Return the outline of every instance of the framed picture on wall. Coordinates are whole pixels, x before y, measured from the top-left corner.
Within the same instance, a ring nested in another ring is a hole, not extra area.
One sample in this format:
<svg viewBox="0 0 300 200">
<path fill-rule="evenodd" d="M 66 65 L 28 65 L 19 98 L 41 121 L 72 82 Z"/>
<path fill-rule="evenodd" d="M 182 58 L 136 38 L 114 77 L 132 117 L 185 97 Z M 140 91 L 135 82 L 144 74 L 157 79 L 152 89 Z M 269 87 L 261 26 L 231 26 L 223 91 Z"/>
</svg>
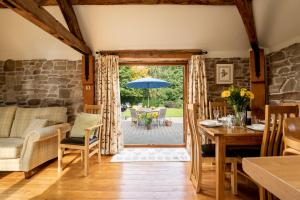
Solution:
<svg viewBox="0 0 300 200">
<path fill-rule="evenodd" d="M 232 64 L 216 64 L 216 84 L 233 84 L 233 77 L 234 65 Z"/>
</svg>

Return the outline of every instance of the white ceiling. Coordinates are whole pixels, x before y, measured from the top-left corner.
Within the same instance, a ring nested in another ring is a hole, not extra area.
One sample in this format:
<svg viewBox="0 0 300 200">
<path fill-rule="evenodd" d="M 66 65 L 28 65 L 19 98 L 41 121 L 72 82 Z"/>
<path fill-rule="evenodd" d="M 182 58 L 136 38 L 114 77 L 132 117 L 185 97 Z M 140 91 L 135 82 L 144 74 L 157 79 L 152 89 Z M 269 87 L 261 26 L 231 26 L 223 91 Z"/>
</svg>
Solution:
<svg viewBox="0 0 300 200">
<path fill-rule="evenodd" d="M 201 48 L 207 50 L 210 57 L 248 57 L 249 44 L 247 35 L 241 18 L 235 6 L 189 6 L 167 5 L 133 5 L 123 6 L 74 6 L 82 33 L 87 43 L 94 52 L 98 50 L 137 49 L 194 49 Z M 0 60 L 11 59 L 81 59 L 81 55 L 69 47 L 15 13 L 8 9 L 0 9 Z M 254 0 L 253 7 L 256 26 L 260 45 L 270 51 L 277 50 L 294 42 L 300 42 L 300 0 Z M 45 8 L 62 23 L 67 26 L 58 7 L 54 6 Z"/>
</svg>

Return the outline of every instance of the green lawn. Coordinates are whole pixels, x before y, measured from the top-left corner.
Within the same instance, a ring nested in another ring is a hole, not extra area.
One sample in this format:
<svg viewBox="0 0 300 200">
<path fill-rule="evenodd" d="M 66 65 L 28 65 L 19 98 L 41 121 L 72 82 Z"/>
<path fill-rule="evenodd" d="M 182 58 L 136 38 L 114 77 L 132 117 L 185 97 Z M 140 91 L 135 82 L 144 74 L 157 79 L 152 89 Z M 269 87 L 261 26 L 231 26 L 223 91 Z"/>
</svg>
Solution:
<svg viewBox="0 0 300 200">
<path fill-rule="evenodd" d="M 181 108 L 167 108 L 166 118 L 167 117 L 183 117 L 183 109 Z M 130 112 L 128 108 L 124 113 L 121 114 L 126 117 L 130 117 Z"/>
</svg>

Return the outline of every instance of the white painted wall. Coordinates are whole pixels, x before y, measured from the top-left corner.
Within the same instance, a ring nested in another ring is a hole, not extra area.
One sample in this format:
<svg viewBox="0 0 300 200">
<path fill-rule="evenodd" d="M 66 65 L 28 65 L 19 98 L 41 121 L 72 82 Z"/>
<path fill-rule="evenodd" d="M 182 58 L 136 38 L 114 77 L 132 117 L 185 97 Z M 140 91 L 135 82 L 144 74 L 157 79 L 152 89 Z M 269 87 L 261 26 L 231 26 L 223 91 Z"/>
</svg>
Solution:
<svg viewBox="0 0 300 200">
<path fill-rule="evenodd" d="M 74 6 L 84 38 L 93 51 L 102 50 L 133 49 L 188 49 L 199 48 L 206 49 L 211 57 L 248 57 L 248 52 L 250 48 L 247 35 L 240 16 L 235 6 L 189 6 L 167 5 L 133 5 L 123 6 Z M 8 9 L 0 9 L 0 60 L 11 59 L 32 59 L 36 58 L 59 59 L 81 59 L 81 55 L 55 38 Z M 300 0 L 254 0 L 254 13 L 259 41 L 262 46 L 272 51 L 286 46 L 294 42 L 300 42 Z M 46 7 L 50 13 L 66 26 L 58 6 Z"/>
</svg>

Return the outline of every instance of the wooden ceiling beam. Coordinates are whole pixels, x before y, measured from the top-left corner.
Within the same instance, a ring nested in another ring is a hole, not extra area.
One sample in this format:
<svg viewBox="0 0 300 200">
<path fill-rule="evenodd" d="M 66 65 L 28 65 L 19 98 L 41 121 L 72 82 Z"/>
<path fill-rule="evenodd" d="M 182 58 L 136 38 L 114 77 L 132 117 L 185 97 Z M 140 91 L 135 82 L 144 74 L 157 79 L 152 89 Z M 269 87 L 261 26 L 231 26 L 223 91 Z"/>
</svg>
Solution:
<svg viewBox="0 0 300 200">
<path fill-rule="evenodd" d="M 256 31 L 253 13 L 252 6 L 252 0 L 234 0 L 234 2 L 240 14 L 246 30 L 249 40 L 250 44 L 255 56 L 255 60 L 256 76 L 259 77 L 260 75 L 260 55 L 259 44 Z"/>
<path fill-rule="evenodd" d="M 77 51 L 83 54 L 92 54 L 91 50 L 86 44 L 71 33 L 59 22 L 48 12 L 42 7 L 38 5 L 35 1 L 31 0 L 0 0 L 0 2 L 11 9 L 18 14 L 22 16 L 31 22 L 50 34 L 63 42 Z"/>
<path fill-rule="evenodd" d="M 134 59 L 144 58 L 151 59 L 149 58 L 162 59 L 166 58 L 181 59 L 189 59 L 193 55 L 201 55 L 206 54 L 208 53 L 204 50 L 200 49 L 191 49 L 177 50 L 173 50 L 167 49 L 169 50 L 119 50 L 103 51 L 99 51 L 96 53 L 103 55 L 117 55 L 121 58 L 136 58 Z"/>
<path fill-rule="evenodd" d="M 145 5 L 164 4 L 168 4 L 189 5 L 234 5 L 234 0 L 70 0 L 71 5 L 140 5 Z M 57 5 L 58 3 L 54 0 L 34 0 L 41 6 L 48 6 Z"/>
<path fill-rule="evenodd" d="M 79 25 L 72 5 L 70 0 L 57 0 L 58 6 L 59 6 L 62 13 L 64 17 L 70 31 L 73 34 L 79 39 L 82 41 L 84 41 L 83 37 L 81 33 Z"/>
</svg>

